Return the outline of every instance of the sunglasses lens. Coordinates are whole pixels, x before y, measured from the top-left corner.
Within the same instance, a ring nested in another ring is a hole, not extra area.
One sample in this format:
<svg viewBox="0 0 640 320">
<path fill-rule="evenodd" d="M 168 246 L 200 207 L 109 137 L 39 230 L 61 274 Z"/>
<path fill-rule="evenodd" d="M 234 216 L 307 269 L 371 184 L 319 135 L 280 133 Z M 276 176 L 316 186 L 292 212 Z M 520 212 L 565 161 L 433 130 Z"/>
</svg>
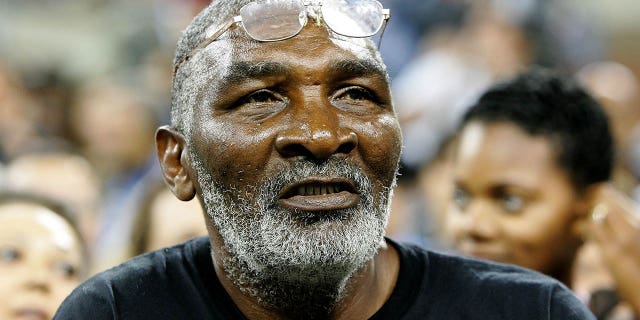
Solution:
<svg viewBox="0 0 640 320">
<path fill-rule="evenodd" d="M 239 11 L 242 18 L 242 24 L 247 33 L 253 38 L 260 41 L 275 41 L 285 39 L 296 35 L 302 28 L 306 20 L 305 7 L 300 1 L 292 0 L 267 0 L 253 2 L 246 5 Z"/>
<path fill-rule="evenodd" d="M 342 35 L 353 37 L 367 37 L 372 36 L 378 32 L 383 22 L 382 6 L 378 1 L 372 0 L 324 0 L 322 8 L 322 12 L 323 18 L 327 25 L 335 32 Z"/>
</svg>

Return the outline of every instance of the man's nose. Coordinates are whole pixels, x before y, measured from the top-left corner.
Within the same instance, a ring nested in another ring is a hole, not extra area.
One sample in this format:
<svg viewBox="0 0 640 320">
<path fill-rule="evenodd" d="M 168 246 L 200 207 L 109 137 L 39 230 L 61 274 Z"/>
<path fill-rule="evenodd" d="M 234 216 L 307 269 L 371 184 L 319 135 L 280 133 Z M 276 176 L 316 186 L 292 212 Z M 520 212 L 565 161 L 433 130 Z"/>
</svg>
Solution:
<svg viewBox="0 0 640 320">
<path fill-rule="evenodd" d="M 341 125 L 338 118 L 337 111 L 333 106 L 322 103 L 306 103 L 305 107 L 297 110 L 294 115 L 295 120 L 290 123 L 286 129 L 278 133 L 275 144 L 278 151 L 281 155 L 288 158 L 301 156 L 313 160 L 324 160 L 335 154 L 347 154 L 357 147 L 358 141 L 358 137 L 354 131 Z"/>
</svg>

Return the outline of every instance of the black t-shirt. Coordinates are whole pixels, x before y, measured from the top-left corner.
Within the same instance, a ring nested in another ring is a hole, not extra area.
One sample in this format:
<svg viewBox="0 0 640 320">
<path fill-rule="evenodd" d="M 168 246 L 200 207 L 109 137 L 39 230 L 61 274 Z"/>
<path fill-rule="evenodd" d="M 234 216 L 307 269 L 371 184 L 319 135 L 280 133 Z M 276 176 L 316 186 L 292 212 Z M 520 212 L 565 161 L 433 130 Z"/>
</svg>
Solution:
<svg viewBox="0 0 640 320">
<path fill-rule="evenodd" d="M 432 252 L 411 245 L 401 244 L 388 240 L 398 250 L 400 257 L 400 268 L 397 283 L 390 298 L 371 319 L 537 319 L 594 319 L 589 312 L 569 290 L 558 282 L 542 275 L 516 267 L 497 264 Z M 245 319 L 219 282 L 213 268 L 208 238 L 201 237 L 182 244 L 143 255 L 93 277 L 76 288 L 64 302 L 53 320 L 80 319 Z"/>
</svg>

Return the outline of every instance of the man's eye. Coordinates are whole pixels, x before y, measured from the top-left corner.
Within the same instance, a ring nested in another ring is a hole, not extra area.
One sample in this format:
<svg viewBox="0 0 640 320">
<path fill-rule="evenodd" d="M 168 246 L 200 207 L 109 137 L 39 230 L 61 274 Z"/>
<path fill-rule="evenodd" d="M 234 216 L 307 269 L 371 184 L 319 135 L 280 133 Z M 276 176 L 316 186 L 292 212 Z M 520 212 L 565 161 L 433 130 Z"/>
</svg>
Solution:
<svg viewBox="0 0 640 320">
<path fill-rule="evenodd" d="M 245 97 L 239 101 L 238 105 L 249 104 L 262 104 L 278 102 L 282 102 L 283 100 L 278 94 L 273 92 L 269 90 L 259 90 Z"/>
<path fill-rule="evenodd" d="M 505 211 L 511 213 L 516 213 L 522 210 L 522 209 L 524 205 L 524 200 L 522 197 L 514 195 L 503 195 L 500 200 Z"/>
<path fill-rule="evenodd" d="M 261 122 L 285 109 L 288 104 L 288 101 L 287 97 L 275 91 L 267 89 L 262 89 L 253 92 L 240 99 L 235 103 L 226 108 L 235 115 L 242 117 L 244 120 L 252 122 Z"/>
<path fill-rule="evenodd" d="M 5 262 L 13 262 L 19 260 L 22 256 L 20 251 L 16 248 L 10 247 L 3 247 L 5 248 L 0 248 L 0 261 Z"/>
<path fill-rule="evenodd" d="M 465 210 L 465 209 L 469 203 L 470 199 L 470 197 L 469 193 L 464 190 L 460 188 L 455 188 L 453 192 L 453 203 L 457 209 L 461 210 Z"/>
<path fill-rule="evenodd" d="M 337 92 L 335 99 L 347 102 L 354 102 L 363 101 L 363 100 L 376 102 L 375 95 L 371 91 L 361 87 L 355 86 L 351 86 L 349 87 L 343 88 Z"/>
</svg>

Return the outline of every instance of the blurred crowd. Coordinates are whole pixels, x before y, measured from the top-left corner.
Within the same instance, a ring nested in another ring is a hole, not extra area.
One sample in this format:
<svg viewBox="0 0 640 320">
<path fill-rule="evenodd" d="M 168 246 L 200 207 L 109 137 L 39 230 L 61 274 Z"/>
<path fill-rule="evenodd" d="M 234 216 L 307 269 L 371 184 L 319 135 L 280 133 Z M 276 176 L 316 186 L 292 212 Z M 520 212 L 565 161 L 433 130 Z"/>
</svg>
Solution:
<svg viewBox="0 0 640 320">
<path fill-rule="evenodd" d="M 44 198 L 64 206 L 70 222 L 78 227 L 79 241 L 86 244 L 86 255 L 76 254 L 73 261 L 85 259 L 87 275 L 112 267 L 129 257 L 206 233 L 197 200 L 182 204 L 165 188 L 155 156 L 154 133 L 156 126 L 168 123 L 172 52 L 180 32 L 209 0 L 56 0 L 0 0 L 0 191 L 5 194 Z M 533 64 L 550 67 L 576 77 L 603 105 L 610 119 L 616 147 L 613 184 L 632 199 L 640 200 L 640 85 L 637 78 L 640 71 L 640 22 L 631 12 L 640 8 L 634 0 L 609 2 L 532 0 L 385 0 L 382 5 L 391 9 L 392 16 L 381 43 L 381 53 L 389 68 L 395 104 L 403 129 L 404 145 L 402 164 L 388 229 L 390 237 L 448 251 L 443 228 L 453 188 L 450 155 L 461 115 L 492 83 L 515 75 Z M 599 254 L 585 249 L 584 260 L 599 259 Z M 5 261 L 6 253 L 2 250 L 0 260 Z"/>
</svg>

